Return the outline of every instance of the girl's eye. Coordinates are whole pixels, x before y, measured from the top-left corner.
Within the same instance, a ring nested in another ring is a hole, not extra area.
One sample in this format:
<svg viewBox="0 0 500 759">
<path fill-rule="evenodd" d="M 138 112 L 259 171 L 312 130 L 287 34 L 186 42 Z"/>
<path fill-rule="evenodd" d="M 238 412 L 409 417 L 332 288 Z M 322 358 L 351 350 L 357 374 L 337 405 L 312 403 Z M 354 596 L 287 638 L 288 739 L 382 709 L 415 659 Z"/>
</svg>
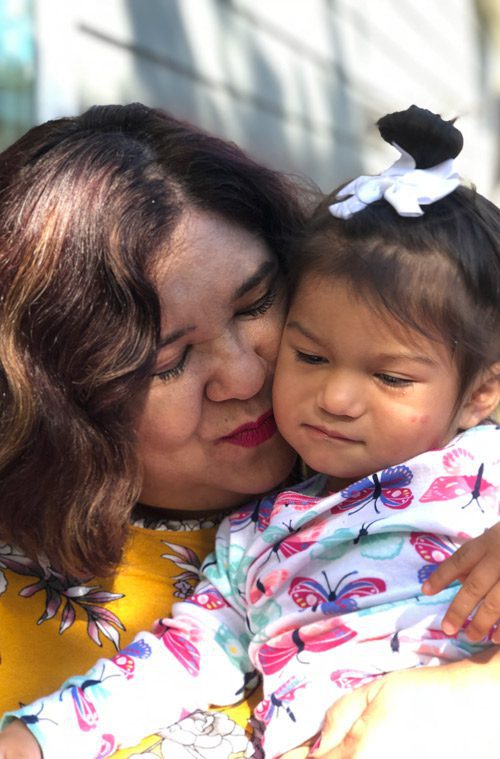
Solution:
<svg viewBox="0 0 500 759">
<path fill-rule="evenodd" d="M 170 368 L 160 371 L 153 373 L 152 377 L 158 378 L 161 380 L 166 381 L 180 376 L 184 370 L 187 360 L 189 352 L 189 346 L 185 348 L 185 349 L 180 359 L 176 365 Z"/>
<path fill-rule="evenodd" d="M 381 382 L 388 386 L 393 387 L 403 387 L 408 386 L 412 384 L 412 380 L 388 374 L 384 373 L 380 373 L 375 375 Z"/>
<path fill-rule="evenodd" d="M 321 364 L 326 363 L 326 359 L 320 355 L 305 353 L 299 350 L 295 350 L 295 354 L 297 361 L 313 365 L 317 365 Z"/>
<path fill-rule="evenodd" d="M 278 286 L 275 280 L 264 295 L 248 307 L 237 312 L 235 316 L 241 316 L 255 318 L 267 312 L 275 302 L 278 291 Z"/>
</svg>

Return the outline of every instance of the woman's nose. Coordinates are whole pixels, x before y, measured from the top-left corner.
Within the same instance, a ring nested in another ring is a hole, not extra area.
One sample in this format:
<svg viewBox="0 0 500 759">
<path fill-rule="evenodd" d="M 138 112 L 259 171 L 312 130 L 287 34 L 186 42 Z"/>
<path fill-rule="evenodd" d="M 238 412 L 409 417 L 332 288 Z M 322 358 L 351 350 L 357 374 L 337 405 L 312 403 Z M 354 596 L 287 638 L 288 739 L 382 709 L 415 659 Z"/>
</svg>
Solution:
<svg viewBox="0 0 500 759">
<path fill-rule="evenodd" d="M 334 371 L 325 378 L 318 392 L 318 405 L 324 411 L 333 416 L 341 416 L 353 418 L 357 418 L 363 414 L 366 407 L 366 389 L 360 381 L 350 372 Z"/>
<path fill-rule="evenodd" d="M 213 344 L 213 353 L 210 376 L 206 384 L 206 395 L 209 400 L 219 402 L 230 399 L 248 400 L 258 394 L 271 372 L 268 362 L 257 352 L 257 348 L 249 342 L 239 339 L 237 335 L 228 335 L 218 338 Z"/>
</svg>

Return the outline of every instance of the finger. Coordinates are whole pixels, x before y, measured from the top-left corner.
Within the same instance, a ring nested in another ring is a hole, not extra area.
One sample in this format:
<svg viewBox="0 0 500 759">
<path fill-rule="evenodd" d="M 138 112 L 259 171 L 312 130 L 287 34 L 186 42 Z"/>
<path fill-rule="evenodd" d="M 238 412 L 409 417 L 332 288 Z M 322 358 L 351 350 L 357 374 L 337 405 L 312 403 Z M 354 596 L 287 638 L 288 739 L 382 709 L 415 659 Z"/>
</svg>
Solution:
<svg viewBox="0 0 500 759">
<path fill-rule="evenodd" d="M 439 564 L 427 580 L 423 583 L 422 590 L 424 594 L 431 595 L 441 591 L 454 581 L 468 575 L 478 562 L 483 558 L 485 551 L 480 540 L 472 540 L 460 547 L 456 552 Z"/>
<path fill-rule="evenodd" d="M 353 756 L 354 746 L 358 739 L 352 732 L 356 723 L 360 724 L 362 716 L 368 708 L 370 703 L 375 697 L 382 686 L 382 679 L 378 679 L 373 682 L 355 689 L 335 703 L 327 712 L 323 725 L 320 742 L 313 752 L 314 759 L 324 757 L 330 759 L 346 759 Z"/>
<path fill-rule="evenodd" d="M 454 634 L 460 629 L 482 599 L 487 596 L 498 581 L 498 570 L 495 562 L 485 559 L 479 563 L 469 575 L 464 579 L 462 587 L 453 600 L 443 619 L 441 627 L 446 634 Z M 493 598 L 492 604 L 484 611 L 493 613 Z"/>
<path fill-rule="evenodd" d="M 486 595 L 480 604 L 471 621 L 465 629 L 466 636 L 473 642 L 479 641 L 485 637 L 500 618 L 500 582 L 497 582 Z"/>
</svg>

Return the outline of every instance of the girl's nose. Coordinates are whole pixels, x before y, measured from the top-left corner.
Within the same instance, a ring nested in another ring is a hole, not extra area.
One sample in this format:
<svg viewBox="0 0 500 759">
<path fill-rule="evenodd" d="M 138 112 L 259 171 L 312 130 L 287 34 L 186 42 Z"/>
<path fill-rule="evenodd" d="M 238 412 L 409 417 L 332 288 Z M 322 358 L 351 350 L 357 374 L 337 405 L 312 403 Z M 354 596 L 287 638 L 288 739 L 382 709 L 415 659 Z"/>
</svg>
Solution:
<svg viewBox="0 0 500 759">
<path fill-rule="evenodd" d="M 209 400 L 219 402 L 231 399 L 248 400 L 259 393 L 270 373 L 270 368 L 267 362 L 257 351 L 255 346 L 241 339 L 236 335 L 224 335 L 213 342 L 213 352 L 210 376 L 206 384 L 206 395 Z"/>
<path fill-rule="evenodd" d="M 357 418 L 363 414 L 366 406 L 366 398 L 362 383 L 353 376 L 352 373 L 336 371 L 330 374 L 321 385 L 318 394 L 318 405 L 324 411 L 333 416 L 341 416 L 353 418 Z"/>
</svg>

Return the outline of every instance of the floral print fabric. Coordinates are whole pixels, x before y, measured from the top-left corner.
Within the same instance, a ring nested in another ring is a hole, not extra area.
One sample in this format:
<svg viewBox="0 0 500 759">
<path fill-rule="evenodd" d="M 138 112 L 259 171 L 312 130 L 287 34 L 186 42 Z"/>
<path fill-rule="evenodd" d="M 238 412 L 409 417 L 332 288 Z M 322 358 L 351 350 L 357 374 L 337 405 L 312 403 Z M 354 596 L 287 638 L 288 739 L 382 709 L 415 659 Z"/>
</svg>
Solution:
<svg viewBox="0 0 500 759">
<path fill-rule="evenodd" d="M 449 589 L 431 599 L 420 595 L 420 584 L 436 565 L 468 537 L 476 535 L 498 520 L 500 481 L 499 427 L 484 426 L 460 435 L 442 450 L 428 452 L 365 478 L 334 495 L 319 499 L 325 478 L 318 477 L 293 490 L 264 498 L 228 516 L 218 531 L 215 554 L 207 559 L 203 567 L 206 578 L 186 600 L 174 605 L 172 618 L 157 623 L 154 633 L 143 633 L 111 660 L 101 660 L 87 675 L 67 681 L 60 692 L 18 712 L 41 742 L 47 759 L 58 756 L 59 747 L 68 744 L 70 734 L 78 747 L 75 756 L 108 756 L 113 748 L 164 722 L 171 723 L 209 703 L 236 703 L 256 669 L 264 676 L 264 696 L 253 712 L 263 731 L 264 755 L 274 757 L 312 737 L 320 728 L 324 712 L 342 692 L 396 669 L 435 664 L 468 656 L 489 642 L 471 646 L 462 634 L 450 639 L 440 631 L 440 621 L 456 589 Z"/>
<path fill-rule="evenodd" d="M 72 578 L 59 574 L 46 558 L 30 559 L 13 546 L 0 542 L 0 713 L 32 701 L 44 693 L 54 690 L 71 674 L 85 671 L 101 656 L 111 657 L 132 641 L 136 632 L 170 609 L 171 603 L 188 598 L 199 581 L 201 562 L 212 549 L 218 520 L 212 518 L 201 521 L 193 519 L 182 521 L 138 519 L 131 527 L 130 540 L 122 563 L 115 576 L 108 578 Z M 137 750 L 160 759 L 171 740 L 168 735 L 157 734 L 144 739 Z M 249 715 L 249 707 L 243 702 L 239 707 L 223 713 L 225 733 L 231 724 L 234 731 L 241 731 Z M 136 755 L 136 749 L 129 748 L 115 754 L 118 758 Z M 216 757 L 229 742 L 221 740 Z"/>
</svg>

